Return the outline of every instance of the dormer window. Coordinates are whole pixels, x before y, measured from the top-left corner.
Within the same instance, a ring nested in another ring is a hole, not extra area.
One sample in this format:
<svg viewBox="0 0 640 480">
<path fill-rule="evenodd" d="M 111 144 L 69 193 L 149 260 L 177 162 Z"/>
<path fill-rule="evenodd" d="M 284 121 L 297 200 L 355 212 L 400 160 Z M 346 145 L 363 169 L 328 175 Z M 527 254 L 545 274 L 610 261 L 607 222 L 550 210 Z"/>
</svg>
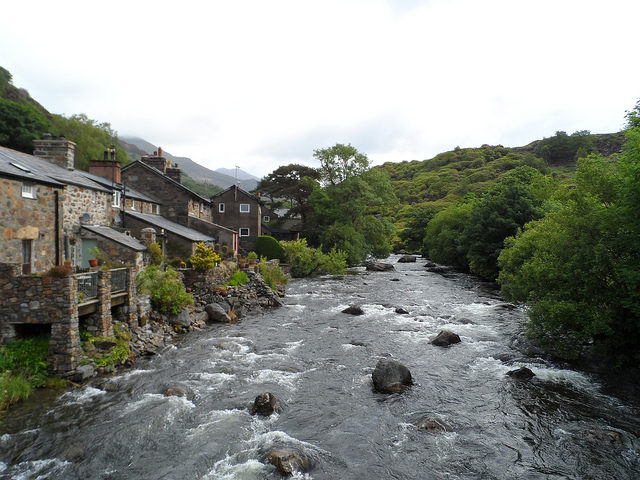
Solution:
<svg viewBox="0 0 640 480">
<path fill-rule="evenodd" d="M 250 204 L 240 204 L 240 213 L 250 213 Z"/>
<path fill-rule="evenodd" d="M 34 184 L 30 182 L 23 182 L 22 185 L 22 197 L 34 199 L 35 197 L 35 191 Z"/>
</svg>

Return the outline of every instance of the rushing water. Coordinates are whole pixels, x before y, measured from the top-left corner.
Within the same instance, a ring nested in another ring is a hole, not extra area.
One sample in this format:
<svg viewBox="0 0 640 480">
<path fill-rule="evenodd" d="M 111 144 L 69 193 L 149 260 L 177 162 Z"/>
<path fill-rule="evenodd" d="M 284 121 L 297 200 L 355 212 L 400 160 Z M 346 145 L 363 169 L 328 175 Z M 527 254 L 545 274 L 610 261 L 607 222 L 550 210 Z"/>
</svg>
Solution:
<svg viewBox="0 0 640 480">
<path fill-rule="evenodd" d="M 415 264 L 396 264 L 396 272 L 370 273 L 360 270 L 344 277 L 291 281 L 285 307 L 261 316 L 246 318 L 233 325 L 219 325 L 185 336 L 180 344 L 165 351 L 104 383 L 89 385 L 56 396 L 42 392 L 0 418 L 0 478 L 33 479 L 270 479 L 280 477 L 264 458 L 273 447 L 293 447 L 312 459 L 313 470 L 296 478 L 321 479 L 640 479 L 640 424 L 638 405 L 605 393 L 595 377 L 524 356 L 513 347 L 524 313 L 507 307 L 489 287 L 462 273 L 446 277 L 426 271 L 420 260 Z M 411 370 L 415 384 L 403 394 L 383 395 L 372 391 L 371 374 L 379 357 L 393 356 Z M 266 418 L 249 415 L 247 408 L 256 395 L 270 390 L 284 402 L 284 412 Z M 444 327 L 460 334 L 462 342 L 449 348 L 434 347 L 427 342 Z M 412 424 L 428 416 L 447 426 L 447 432 L 433 433 L 417 430 Z M 530 383 L 512 380 L 505 372 L 526 365 L 537 375 Z M 161 392 L 175 385 L 190 391 L 189 398 L 165 397 Z M 361 304 L 366 314 L 354 317 L 340 312 L 350 304 Z M 616 442 L 594 439 L 594 430 L 614 432 Z M 409 310 L 409 316 L 395 313 L 397 305 Z"/>
</svg>

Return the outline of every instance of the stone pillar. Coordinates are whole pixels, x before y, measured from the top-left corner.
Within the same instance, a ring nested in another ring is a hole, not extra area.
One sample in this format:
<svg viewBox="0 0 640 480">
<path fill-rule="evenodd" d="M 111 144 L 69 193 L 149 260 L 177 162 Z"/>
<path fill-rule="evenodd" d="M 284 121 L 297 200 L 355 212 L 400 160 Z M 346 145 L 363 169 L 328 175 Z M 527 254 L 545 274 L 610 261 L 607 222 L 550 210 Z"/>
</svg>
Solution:
<svg viewBox="0 0 640 480">
<path fill-rule="evenodd" d="M 66 279 L 67 285 L 63 287 L 63 295 L 59 304 L 59 308 L 63 315 L 56 321 L 51 324 L 51 333 L 48 357 L 49 369 L 56 375 L 67 375 L 73 371 L 79 366 L 82 353 L 79 330 L 77 303 L 77 280 L 73 275 Z"/>
<path fill-rule="evenodd" d="M 138 317 L 136 281 L 136 269 L 131 267 L 127 269 L 127 299 L 123 309 L 124 319 L 131 329 L 139 326 Z"/>
<path fill-rule="evenodd" d="M 91 334 L 95 336 L 113 337 L 114 335 L 111 311 L 111 271 L 98 270 L 98 303 L 96 312 L 88 319 L 88 329 Z"/>
</svg>

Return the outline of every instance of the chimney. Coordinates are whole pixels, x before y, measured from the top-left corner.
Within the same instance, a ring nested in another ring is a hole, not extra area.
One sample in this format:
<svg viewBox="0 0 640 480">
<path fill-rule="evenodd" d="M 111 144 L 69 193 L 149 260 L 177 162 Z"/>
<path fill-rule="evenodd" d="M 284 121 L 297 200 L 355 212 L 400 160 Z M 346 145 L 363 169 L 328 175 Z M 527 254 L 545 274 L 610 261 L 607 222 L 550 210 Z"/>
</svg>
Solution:
<svg viewBox="0 0 640 480">
<path fill-rule="evenodd" d="M 181 170 L 178 168 L 178 164 L 176 163 L 174 168 L 166 168 L 166 170 L 165 174 L 169 177 L 176 181 L 176 182 L 181 183 Z"/>
<path fill-rule="evenodd" d="M 166 173 L 167 167 L 167 161 L 162 155 L 162 150 L 160 147 L 158 151 L 154 151 L 153 155 L 145 155 L 141 157 L 141 161 L 144 163 L 161 171 L 163 174 Z"/>
<path fill-rule="evenodd" d="M 110 180 L 116 183 L 121 183 L 121 165 L 115 158 L 115 150 L 113 149 L 110 151 L 104 151 L 103 160 L 91 160 L 89 163 L 89 171 L 90 173 Z M 111 158 L 108 157 L 111 152 Z"/>
<path fill-rule="evenodd" d="M 53 137 L 50 133 L 45 133 L 42 139 L 38 140 L 34 140 L 34 151 L 33 155 L 41 158 L 49 162 L 70 170 L 74 170 L 75 148 L 76 144 L 68 140 L 63 136 L 59 137 Z"/>
</svg>

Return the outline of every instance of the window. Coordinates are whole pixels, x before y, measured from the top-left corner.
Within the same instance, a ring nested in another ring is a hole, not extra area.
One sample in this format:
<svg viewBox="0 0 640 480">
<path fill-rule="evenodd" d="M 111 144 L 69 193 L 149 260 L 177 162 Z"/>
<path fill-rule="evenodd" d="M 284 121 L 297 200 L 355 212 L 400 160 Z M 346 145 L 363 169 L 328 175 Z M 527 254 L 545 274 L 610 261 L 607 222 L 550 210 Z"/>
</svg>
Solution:
<svg viewBox="0 0 640 480">
<path fill-rule="evenodd" d="M 249 213 L 250 211 L 250 204 L 240 204 L 240 213 Z"/>
<path fill-rule="evenodd" d="M 23 183 L 22 184 L 22 197 L 27 198 L 35 198 L 34 183 L 25 182 Z"/>
<path fill-rule="evenodd" d="M 219 213 L 224 213 L 225 211 L 225 205 L 224 203 L 220 203 L 218 206 Z"/>
<path fill-rule="evenodd" d="M 156 205 L 153 205 L 155 213 L 159 215 L 160 213 L 159 205 L 158 204 L 154 204 Z"/>
<path fill-rule="evenodd" d="M 204 204 L 200 203 L 200 209 L 199 209 L 201 214 L 204 213 Z"/>
<path fill-rule="evenodd" d="M 131 208 L 132 210 L 136 210 L 135 205 L 135 200 L 132 199 L 131 204 Z"/>
<path fill-rule="evenodd" d="M 32 240 L 22 240 L 22 273 L 26 275 L 31 274 L 32 254 Z"/>
<path fill-rule="evenodd" d="M 240 228 L 240 237 L 248 237 L 250 234 L 250 229 L 248 228 Z"/>
<path fill-rule="evenodd" d="M 121 204 L 121 192 L 119 191 L 114 191 L 113 194 L 113 201 L 112 206 L 118 208 L 120 208 Z"/>
<path fill-rule="evenodd" d="M 267 223 L 270 222 L 270 216 L 266 215 L 264 216 L 263 217 L 263 222 Z"/>
</svg>

